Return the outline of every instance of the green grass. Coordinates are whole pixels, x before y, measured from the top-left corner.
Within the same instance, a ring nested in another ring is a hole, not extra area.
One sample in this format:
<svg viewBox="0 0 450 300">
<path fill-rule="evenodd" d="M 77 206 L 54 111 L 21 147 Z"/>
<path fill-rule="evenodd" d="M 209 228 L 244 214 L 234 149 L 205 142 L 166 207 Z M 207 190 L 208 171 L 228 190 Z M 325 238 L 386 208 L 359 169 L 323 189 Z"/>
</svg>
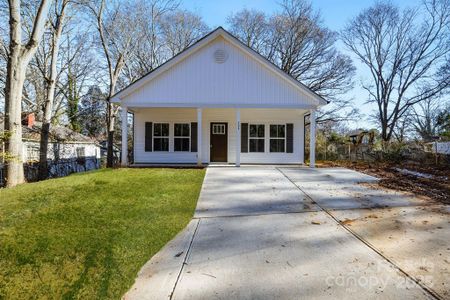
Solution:
<svg viewBox="0 0 450 300">
<path fill-rule="evenodd" d="M 102 170 L 34 183 L 22 185 L 15 188 L 0 190 L 0 299 L 119 299 L 133 283 L 138 271 L 147 260 L 159 250 L 183 228 L 187 225 L 193 214 L 204 175 L 203 170 L 147 169 L 119 169 L 115 170 Z"/>
</svg>

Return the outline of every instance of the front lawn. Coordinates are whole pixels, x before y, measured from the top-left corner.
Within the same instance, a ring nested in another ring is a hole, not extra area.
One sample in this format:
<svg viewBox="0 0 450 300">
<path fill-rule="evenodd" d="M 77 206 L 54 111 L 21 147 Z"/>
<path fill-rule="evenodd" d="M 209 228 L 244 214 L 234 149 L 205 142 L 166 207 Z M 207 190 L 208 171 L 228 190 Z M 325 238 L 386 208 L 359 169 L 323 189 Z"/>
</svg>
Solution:
<svg viewBox="0 0 450 300">
<path fill-rule="evenodd" d="M 143 264 L 182 229 L 186 226 L 193 214 L 203 179 L 205 170 L 177 169 L 119 169 L 115 170 L 103 170 L 35 183 L 27 184 L 10 189 L 0 189 L 0 299 L 35 299 L 39 298 L 54 299 L 119 299 L 133 283 L 137 273 Z"/>
</svg>

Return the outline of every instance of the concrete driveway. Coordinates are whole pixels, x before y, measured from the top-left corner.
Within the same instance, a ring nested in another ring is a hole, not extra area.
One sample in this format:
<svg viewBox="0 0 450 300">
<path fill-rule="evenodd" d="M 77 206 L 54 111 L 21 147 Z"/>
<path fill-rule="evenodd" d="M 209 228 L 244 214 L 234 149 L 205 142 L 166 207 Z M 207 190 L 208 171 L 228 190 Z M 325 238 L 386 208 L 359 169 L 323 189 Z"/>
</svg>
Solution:
<svg viewBox="0 0 450 300">
<path fill-rule="evenodd" d="M 241 168 L 227 167 L 208 167 L 195 215 L 188 227 L 158 253 L 142 268 L 134 285 L 126 295 L 125 299 L 288 299 L 311 298 L 323 299 L 338 298 L 352 299 L 371 298 L 449 298 L 450 230 L 449 207 L 430 203 L 407 194 L 381 190 L 374 186 L 375 178 L 345 169 L 314 169 L 295 167 L 258 166 L 242 166 Z"/>
</svg>

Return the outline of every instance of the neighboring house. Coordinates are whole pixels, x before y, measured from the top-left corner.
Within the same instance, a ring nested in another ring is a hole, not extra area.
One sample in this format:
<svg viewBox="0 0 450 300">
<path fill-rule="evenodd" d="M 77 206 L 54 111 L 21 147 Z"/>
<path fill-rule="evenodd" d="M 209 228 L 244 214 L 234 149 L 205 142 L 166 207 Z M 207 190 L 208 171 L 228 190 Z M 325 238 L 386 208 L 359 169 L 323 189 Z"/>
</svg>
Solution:
<svg viewBox="0 0 450 300">
<path fill-rule="evenodd" d="M 371 160 L 375 158 L 373 152 L 375 146 L 376 138 L 377 133 L 375 129 L 367 130 L 359 129 L 353 131 L 348 134 L 349 143 L 343 147 L 348 147 L 348 151 L 345 151 L 342 147 L 338 150 L 342 155 L 344 152 L 348 152 L 345 158 L 353 160 Z M 338 154 L 338 157 L 342 159 L 344 158 L 343 156 Z"/>
<path fill-rule="evenodd" d="M 50 134 L 50 138 L 47 155 L 49 163 L 49 177 L 56 177 L 65 176 L 72 173 L 96 169 L 100 167 L 100 146 L 95 140 L 62 126 L 51 126 Z M 40 134 L 42 123 L 34 120 L 34 114 L 28 114 L 22 119 L 23 157 L 25 164 L 25 175 L 28 181 L 33 181 L 37 179 L 37 167 L 36 163 L 39 161 L 40 147 Z M 0 159 L 0 187 L 3 182 L 2 168 L 3 155 Z M 0 119 L 0 133 L 4 128 L 3 121 Z M 5 153 L 4 145 L 0 145 L 0 152 Z"/>
<path fill-rule="evenodd" d="M 242 163 L 264 163 L 299 164 L 303 163 L 304 143 L 304 116 L 311 113 L 311 165 L 314 166 L 315 128 L 315 112 L 319 107 L 328 104 L 325 100 L 302 84 L 278 68 L 256 52 L 243 44 L 220 26 L 190 47 L 167 62 L 116 94 L 111 101 L 122 105 L 122 120 L 127 120 L 126 115 L 128 111 L 134 112 L 134 164 L 181 163 L 209 164 L 213 162 L 232 163 L 238 166 Z M 127 147 L 128 129 L 127 122 L 122 122 L 122 164 L 127 165 Z"/>
<path fill-rule="evenodd" d="M 87 158 L 100 159 L 100 145 L 94 140 L 86 136 L 76 132 L 66 127 L 57 125 L 52 127 L 51 125 L 49 145 L 47 155 L 48 160 L 53 161 L 72 159 L 83 159 Z M 23 126 L 24 156 L 24 160 L 28 162 L 39 161 L 40 134 L 42 123 L 40 122 L 33 122 L 35 123 Z"/>
<path fill-rule="evenodd" d="M 439 142 L 438 141 L 434 142 L 426 143 L 425 151 L 436 153 L 450 155 L 450 142 Z"/>
<path fill-rule="evenodd" d="M 368 131 L 361 129 L 351 131 L 348 135 L 350 142 L 355 145 L 373 145 L 375 141 L 375 139 L 376 131 L 373 129 Z"/>
</svg>

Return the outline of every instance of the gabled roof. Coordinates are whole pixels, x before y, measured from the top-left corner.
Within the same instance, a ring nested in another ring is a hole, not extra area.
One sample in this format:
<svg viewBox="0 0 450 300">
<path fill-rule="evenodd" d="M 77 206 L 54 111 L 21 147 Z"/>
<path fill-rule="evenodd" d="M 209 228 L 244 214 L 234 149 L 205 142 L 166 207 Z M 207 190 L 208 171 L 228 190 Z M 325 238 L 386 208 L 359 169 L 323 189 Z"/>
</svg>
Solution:
<svg viewBox="0 0 450 300">
<path fill-rule="evenodd" d="M 115 94 L 112 98 L 112 102 L 118 103 L 123 98 L 129 95 L 168 70 L 198 51 L 215 39 L 220 36 L 244 52 L 251 56 L 257 61 L 271 71 L 283 79 L 301 92 L 308 95 L 318 103 L 318 105 L 324 105 L 328 103 L 325 99 L 291 76 L 279 68 L 260 54 L 243 43 L 237 38 L 223 28 L 219 27 L 206 35 L 195 43 L 161 65 Z"/>
</svg>

